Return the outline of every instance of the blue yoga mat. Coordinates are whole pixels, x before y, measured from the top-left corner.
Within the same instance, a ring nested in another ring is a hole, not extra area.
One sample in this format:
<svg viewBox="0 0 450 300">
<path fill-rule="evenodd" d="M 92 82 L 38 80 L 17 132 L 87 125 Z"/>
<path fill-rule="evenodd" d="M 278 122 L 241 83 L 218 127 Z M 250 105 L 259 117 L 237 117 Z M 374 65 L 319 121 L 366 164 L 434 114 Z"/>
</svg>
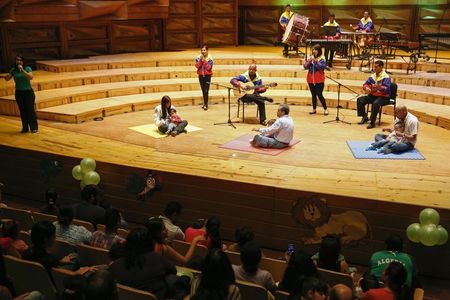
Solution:
<svg viewBox="0 0 450 300">
<path fill-rule="evenodd" d="M 400 154 L 394 154 L 390 153 L 390 154 L 377 153 L 377 151 L 365 151 L 371 145 L 372 141 L 347 141 L 347 144 L 351 151 L 353 155 L 356 159 L 389 159 L 412 160 L 425 160 L 424 156 L 416 149 L 411 150 Z"/>
</svg>

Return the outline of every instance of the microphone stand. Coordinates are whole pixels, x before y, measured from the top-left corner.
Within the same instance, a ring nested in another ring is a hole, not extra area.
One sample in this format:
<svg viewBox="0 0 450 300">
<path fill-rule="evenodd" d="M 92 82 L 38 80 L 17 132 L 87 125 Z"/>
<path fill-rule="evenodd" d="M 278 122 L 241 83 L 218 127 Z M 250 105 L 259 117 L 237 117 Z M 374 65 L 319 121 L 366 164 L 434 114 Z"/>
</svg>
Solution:
<svg viewBox="0 0 450 300">
<path fill-rule="evenodd" d="M 217 86 L 218 87 L 228 88 L 228 120 L 225 122 L 214 123 L 214 125 L 221 125 L 226 124 L 236 129 L 235 125 L 233 123 L 231 120 L 231 90 L 235 90 L 235 88 L 224 85 L 223 85 L 216 83 L 209 83 Z"/>
<path fill-rule="evenodd" d="M 441 17 L 440 21 L 438 25 L 438 33 L 436 43 L 435 55 L 434 64 L 439 64 L 437 61 L 438 50 L 439 46 L 441 29 L 441 26 L 443 19 L 450 4 L 448 0 L 447 3 L 447 4 Z M 436 66 L 436 70 L 430 70 L 426 72 L 430 73 L 437 73 L 437 68 Z"/>
<path fill-rule="evenodd" d="M 345 87 L 345 88 L 354 93 L 358 95 L 358 93 L 353 90 L 345 85 L 344 85 L 339 82 L 328 76 L 325 77 L 327 78 L 334 82 L 338 84 L 338 99 L 337 108 L 337 112 L 335 120 L 331 120 L 323 122 L 325 125 L 325 123 L 336 122 L 341 122 L 346 124 L 351 125 L 351 123 L 343 120 L 340 120 L 339 116 L 339 112 L 340 108 L 343 108 L 340 105 L 340 90 L 341 86 Z"/>
</svg>

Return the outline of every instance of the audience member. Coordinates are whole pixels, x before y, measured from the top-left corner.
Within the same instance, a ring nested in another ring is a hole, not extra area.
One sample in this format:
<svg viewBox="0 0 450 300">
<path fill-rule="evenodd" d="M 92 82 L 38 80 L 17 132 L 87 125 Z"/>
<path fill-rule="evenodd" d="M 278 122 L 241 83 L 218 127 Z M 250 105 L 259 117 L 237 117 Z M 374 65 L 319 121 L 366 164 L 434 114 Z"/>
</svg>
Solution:
<svg viewBox="0 0 450 300">
<path fill-rule="evenodd" d="M 56 236 L 56 231 L 55 226 L 51 223 L 47 221 L 41 221 L 34 224 L 32 228 L 31 234 L 31 238 L 32 246 L 25 251 L 24 252 L 22 258 L 30 261 L 34 261 L 42 264 L 47 271 L 51 276 L 51 269 L 60 265 L 67 268 L 73 269 L 73 263 L 76 257 L 72 254 L 68 255 L 59 260 L 54 255 L 49 253 L 47 249 L 49 249 L 53 244 L 55 240 Z"/>
<path fill-rule="evenodd" d="M 409 287 L 416 287 L 420 284 L 417 282 L 413 282 L 413 278 L 416 274 L 416 269 L 413 262 L 411 256 L 406 253 L 402 252 L 403 248 L 403 243 L 402 239 L 399 235 L 395 234 L 391 234 L 386 238 L 385 242 L 386 246 L 386 250 L 382 251 L 375 252 L 371 257 L 370 262 L 370 273 L 380 280 L 386 268 L 391 262 L 396 261 L 401 263 L 405 268 L 407 272 L 407 278 L 406 282 Z"/>
<path fill-rule="evenodd" d="M 179 226 L 175 225 L 178 218 L 181 214 L 183 207 L 179 202 L 171 201 L 167 203 L 165 208 L 164 215 L 158 217 L 162 219 L 167 230 L 167 240 L 171 241 L 174 240 L 185 240 L 185 235 Z"/>
<path fill-rule="evenodd" d="M 41 208 L 39 212 L 52 215 L 58 215 L 58 208 L 57 206 L 58 194 L 54 188 L 51 188 L 46 191 L 45 197 L 46 201 L 46 205 Z"/>
<path fill-rule="evenodd" d="M 112 263 L 109 267 L 109 269 L 117 281 L 122 284 L 139 289 L 148 291 L 152 293 L 159 299 L 164 299 L 170 294 L 165 280 L 168 275 L 176 275 L 176 269 L 174 265 L 170 263 L 163 257 L 159 254 L 153 251 L 153 246 L 147 230 L 144 228 L 135 228 L 129 232 L 125 246 L 125 257 L 120 258 Z"/>
<path fill-rule="evenodd" d="M 329 300 L 352 300 L 353 298 L 353 293 L 351 289 L 347 286 L 343 284 L 337 284 L 331 288 L 329 294 Z"/>
<path fill-rule="evenodd" d="M 240 280 L 254 283 L 262 286 L 271 292 L 274 293 L 276 289 L 276 285 L 271 273 L 265 270 L 259 269 L 259 264 L 261 260 L 261 249 L 254 241 L 250 241 L 243 246 L 240 255 L 242 265 L 239 266 L 235 265 L 232 266 L 236 279 Z"/>
<path fill-rule="evenodd" d="M 20 230 L 19 225 L 16 221 L 12 220 L 7 220 L 2 223 L 1 231 L 2 235 L 0 239 L 0 246 L 5 254 L 11 255 L 16 257 L 20 257 L 24 251 L 28 249 L 28 245 L 22 240 L 18 238 Z"/>
<path fill-rule="evenodd" d="M 63 283 L 64 290 L 61 296 L 61 300 L 84 300 L 84 296 L 87 284 L 85 276 L 81 275 L 73 275 L 75 276 L 71 276 L 64 278 Z"/>
<path fill-rule="evenodd" d="M 299 300 L 297 299 L 306 300 L 323 300 L 327 299 L 328 293 L 328 286 L 325 282 L 318 278 L 314 277 L 305 277 L 295 286 L 293 291 L 290 293 L 289 300 Z"/>
<path fill-rule="evenodd" d="M 377 289 L 380 287 L 378 279 L 373 275 L 369 272 L 371 271 L 369 269 L 363 276 L 360 280 L 359 283 L 362 290 L 364 292 L 368 291 L 370 289 Z"/>
<path fill-rule="evenodd" d="M 169 245 L 165 243 L 165 239 L 167 235 L 167 230 L 165 227 L 163 220 L 158 217 L 151 217 L 146 224 L 147 229 L 151 238 L 153 242 L 155 252 L 160 254 L 173 263 L 179 265 L 185 265 L 193 257 L 196 247 L 198 243 L 205 240 L 205 236 L 196 236 L 192 241 L 190 247 L 184 256 L 179 253 Z"/>
<path fill-rule="evenodd" d="M 118 295 L 116 282 L 113 277 L 111 273 L 106 270 L 100 270 L 89 275 L 87 282 L 85 293 L 85 300 L 118 300 Z"/>
<path fill-rule="evenodd" d="M 85 243 L 89 243 L 92 233 L 83 226 L 79 226 L 72 224 L 73 219 L 74 215 L 74 211 L 72 207 L 65 206 L 60 208 L 58 216 L 58 221 L 53 223 L 56 229 L 56 238 L 66 241 L 74 245 Z"/>
<path fill-rule="evenodd" d="M 385 280 L 385 287 L 376 289 L 371 289 L 365 293 L 364 292 L 363 299 L 366 300 L 408 300 L 412 299 L 412 298 L 406 283 L 407 277 L 407 271 L 402 263 L 396 261 L 392 261 L 388 266 L 384 272 Z"/>
<path fill-rule="evenodd" d="M 86 221 L 91 223 L 95 226 L 98 224 L 104 224 L 105 213 L 105 209 L 99 205 L 103 202 L 103 192 L 98 186 L 94 185 L 86 185 L 81 192 L 82 201 L 78 203 L 75 207 L 75 218 Z"/>
<path fill-rule="evenodd" d="M 310 255 L 302 251 L 297 251 L 290 254 L 287 258 L 287 262 L 288 264 L 284 274 L 282 280 L 279 285 L 279 289 L 283 291 L 289 292 L 293 291 L 297 283 L 301 282 L 305 278 L 314 277 L 318 278 L 319 274 L 316 266 L 310 256 Z"/>
<path fill-rule="evenodd" d="M 340 237 L 336 235 L 328 235 L 323 237 L 319 250 L 312 258 L 315 264 L 320 268 L 343 273 L 349 273 L 349 268 L 346 262 L 344 257 L 341 253 L 341 244 Z"/>
<path fill-rule="evenodd" d="M 235 283 L 235 276 L 229 260 L 226 254 L 221 249 L 213 248 L 209 252 L 205 259 L 204 263 L 202 267 L 202 272 L 200 276 L 195 278 L 192 282 L 190 295 L 190 299 L 195 300 L 219 300 L 223 299 L 230 300 L 241 300 L 241 295 L 238 287 Z"/>
<path fill-rule="evenodd" d="M 229 245 L 227 250 L 237 252 L 241 252 L 242 247 L 248 242 L 252 241 L 255 239 L 255 235 L 253 231 L 250 227 L 246 226 L 242 226 L 244 227 L 238 228 L 235 231 L 235 235 L 236 243 Z"/>
<path fill-rule="evenodd" d="M 124 243 L 126 239 L 124 239 L 117 234 L 117 231 L 121 223 L 121 219 L 119 211 L 115 209 L 108 209 L 105 213 L 105 231 L 96 231 L 92 234 L 90 242 L 91 245 L 97 247 L 107 249 L 111 249 L 112 245 L 116 243 Z"/>
<path fill-rule="evenodd" d="M 199 235 L 204 235 L 206 240 L 200 243 L 204 245 L 210 249 L 214 248 L 218 248 L 222 249 L 226 245 L 223 245 L 220 233 L 220 229 L 221 223 L 218 217 L 213 216 L 207 220 L 202 228 L 193 228 L 189 227 L 186 231 L 186 235 L 185 242 L 192 242 L 195 237 Z"/>
</svg>

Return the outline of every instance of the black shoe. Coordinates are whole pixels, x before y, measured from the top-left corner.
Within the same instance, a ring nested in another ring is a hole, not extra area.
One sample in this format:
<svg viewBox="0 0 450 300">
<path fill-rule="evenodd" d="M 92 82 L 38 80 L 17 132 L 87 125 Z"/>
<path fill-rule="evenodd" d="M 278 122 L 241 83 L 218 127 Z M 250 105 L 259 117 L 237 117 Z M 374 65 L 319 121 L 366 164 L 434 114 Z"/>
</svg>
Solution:
<svg viewBox="0 0 450 300">
<path fill-rule="evenodd" d="M 31 133 L 37 133 L 38 131 L 36 128 L 35 130 L 31 130 Z"/>
<path fill-rule="evenodd" d="M 265 100 L 271 103 L 275 102 L 274 101 L 272 98 L 267 97 L 265 97 Z"/>
<path fill-rule="evenodd" d="M 318 113 L 316 111 L 316 110 L 314 110 L 308 113 L 311 115 Z"/>
<path fill-rule="evenodd" d="M 363 116 L 365 117 L 362 117 L 361 121 L 357 123 L 361 125 L 367 123 L 369 120 L 367 116 Z"/>
<path fill-rule="evenodd" d="M 26 129 L 23 129 L 22 128 L 21 133 L 27 133 L 30 132 Z"/>
<path fill-rule="evenodd" d="M 371 123 L 369 124 L 368 124 L 366 128 L 369 129 L 371 129 L 375 127 L 375 125 Z"/>
</svg>

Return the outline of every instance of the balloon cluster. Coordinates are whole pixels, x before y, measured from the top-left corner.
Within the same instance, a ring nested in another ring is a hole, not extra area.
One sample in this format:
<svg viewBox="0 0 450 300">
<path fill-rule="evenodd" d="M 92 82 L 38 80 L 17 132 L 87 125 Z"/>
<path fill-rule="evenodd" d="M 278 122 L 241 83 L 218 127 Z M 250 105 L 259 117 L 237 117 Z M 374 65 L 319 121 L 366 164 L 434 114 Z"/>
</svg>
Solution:
<svg viewBox="0 0 450 300">
<path fill-rule="evenodd" d="M 100 175 L 95 171 L 96 167 L 96 163 L 94 159 L 90 158 L 83 158 L 80 163 L 80 164 L 73 167 L 72 172 L 72 176 L 77 180 L 81 181 L 80 184 L 80 188 L 82 189 L 87 185 L 98 185 L 100 181 Z"/>
<path fill-rule="evenodd" d="M 439 213 L 435 210 L 431 208 L 426 208 L 421 211 L 419 217 L 420 223 L 414 223 L 408 226 L 406 232 L 408 239 L 416 243 L 421 243 L 426 246 L 444 245 L 448 239 L 448 232 L 443 226 L 439 225 L 440 218 Z"/>
</svg>

